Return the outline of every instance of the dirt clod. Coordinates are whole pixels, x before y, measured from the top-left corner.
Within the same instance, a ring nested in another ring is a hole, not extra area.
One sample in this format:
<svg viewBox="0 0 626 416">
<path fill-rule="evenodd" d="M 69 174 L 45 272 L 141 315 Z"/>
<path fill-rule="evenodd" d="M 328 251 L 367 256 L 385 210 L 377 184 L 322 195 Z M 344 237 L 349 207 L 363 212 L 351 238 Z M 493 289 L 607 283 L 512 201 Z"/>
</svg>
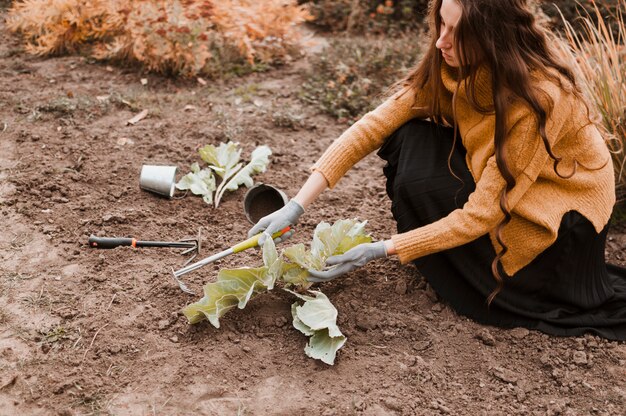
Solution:
<svg viewBox="0 0 626 416">
<path fill-rule="evenodd" d="M 403 295 L 407 293 L 407 284 L 405 280 L 404 279 L 400 279 L 396 284 L 394 289 L 395 293 L 399 295 Z"/>
<path fill-rule="evenodd" d="M 516 384 L 519 378 L 518 374 L 512 371 L 502 367 L 494 367 L 492 370 L 492 374 L 498 379 L 502 381 L 507 383 Z"/>
<path fill-rule="evenodd" d="M 486 329 L 481 329 L 480 332 L 476 334 L 476 338 L 480 340 L 485 345 L 490 346 L 494 346 L 496 345 L 496 341 L 492 334 Z"/>
<path fill-rule="evenodd" d="M 585 352 L 583 351 L 574 351 L 572 355 L 572 360 L 575 364 L 579 365 L 583 365 L 587 364 L 587 356 Z"/>
<path fill-rule="evenodd" d="M 436 303 L 431 307 L 431 311 L 438 313 L 442 311 L 444 309 L 444 305 L 441 303 Z"/>
<path fill-rule="evenodd" d="M 366 331 L 374 329 L 376 327 L 376 323 L 372 317 L 370 316 L 361 316 L 357 318 L 356 325 L 357 328 L 363 331 Z"/>
<path fill-rule="evenodd" d="M 18 378 L 18 374 L 13 374 L 5 378 L 4 376 L 0 383 L 0 391 L 2 391 L 11 387 L 17 382 Z"/>
<path fill-rule="evenodd" d="M 525 337 L 529 335 L 530 331 L 528 329 L 524 328 L 515 328 L 509 331 L 509 332 L 513 338 L 520 340 L 525 338 Z"/>
</svg>

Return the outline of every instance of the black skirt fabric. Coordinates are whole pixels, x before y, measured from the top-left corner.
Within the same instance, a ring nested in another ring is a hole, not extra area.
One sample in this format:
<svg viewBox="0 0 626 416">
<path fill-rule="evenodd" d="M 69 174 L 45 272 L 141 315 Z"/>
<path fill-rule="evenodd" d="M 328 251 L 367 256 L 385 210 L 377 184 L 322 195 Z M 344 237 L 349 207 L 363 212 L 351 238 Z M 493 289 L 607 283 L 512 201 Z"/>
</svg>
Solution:
<svg viewBox="0 0 626 416">
<path fill-rule="evenodd" d="M 613 340 L 626 340 L 626 269 L 605 263 L 604 252 L 608 226 L 598 234 L 590 221 L 576 211 L 570 211 L 563 217 L 556 242 L 515 275 L 505 278 L 505 287 L 488 306 L 486 299 L 497 285 L 490 269 L 495 253 L 488 234 L 462 246 L 416 259 L 414 263 L 436 292 L 459 313 L 482 323 L 502 327 L 524 327 L 559 336 L 577 336 L 589 332 Z M 411 120 L 388 138 L 377 154 L 388 163 L 383 170 L 387 180 L 386 190 L 392 202 L 392 210 L 399 234 L 436 221 L 462 206 L 476 187 L 465 161 L 465 150 L 458 139 L 448 164 L 448 158 L 454 142 L 452 129 L 421 120 Z"/>
</svg>

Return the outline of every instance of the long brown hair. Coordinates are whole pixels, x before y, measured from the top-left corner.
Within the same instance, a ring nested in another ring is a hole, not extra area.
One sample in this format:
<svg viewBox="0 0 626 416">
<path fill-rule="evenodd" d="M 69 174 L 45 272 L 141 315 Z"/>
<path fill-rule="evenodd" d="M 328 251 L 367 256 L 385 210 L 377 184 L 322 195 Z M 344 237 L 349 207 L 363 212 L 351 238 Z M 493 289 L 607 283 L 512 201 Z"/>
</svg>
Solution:
<svg viewBox="0 0 626 416">
<path fill-rule="evenodd" d="M 557 169 L 561 159 L 554 154 L 546 133 L 546 122 L 554 104 L 548 95 L 532 84 L 531 72 L 536 71 L 562 86 L 564 82 L 569 82 L 574 93 L 582 100 L 582 94 L 576 83 L 573 71 L 560 60 L 549 46 L 547 32 L 538 25 L 525 0 L 454 0 L 462 7 L 462 14 L 455 30 L 455 51 L 459 61 L 457 89 L 464 82 L 470 103 L 476 111 L 486 114 L 495 114 L 495 132 L 494 137 L 496 161 L 499 170 L 506 182 L 506 186 L 500 196 L 499 204 L 505 218 L 496 226 L 496 238 L 502 248 L 493 260 L 491 270 L 498 285 L 487 299 L 489 304 L 504 286 L 500 261 L 508 249 L 502 238 L 502 229 L 512 220 L 507 196 L 517 183 L 505 154 L 508 139 L 507 135 L 506 114 L 510 105 L 510 98 L 519 98 L 525 101 L 536 115 L 538 131 L 547 152 L 554 161 L 554 170 L 561 178 L 570 178 L 575 172 L 578 161 L 574 161 L 574 171 L 562 176 Z M 427 109 L 434 122 L 443 123 L 440 101 L 444 89 L 441 77 L 442 56 L 435 46 L 440 33 L 441 21 L 440 10 L 443 0 L 431 0 L 429 6 L 429 24 L 430 44 L 423 58 L 401 83 L 429 93 L 432 98 Z M 493 106 L 486 108 L 480 105 L 476 97 L 476 81 L 478 69 L 483 65 L 490 71 L 492 79 Z M 548 104 L 546 109 L 541 103 L 540 97 Z M 453 97 L 453 109 L 456 96 L 456 92 Z M 455 123 L 455 140 L 457 128 Z"/>
</svg>

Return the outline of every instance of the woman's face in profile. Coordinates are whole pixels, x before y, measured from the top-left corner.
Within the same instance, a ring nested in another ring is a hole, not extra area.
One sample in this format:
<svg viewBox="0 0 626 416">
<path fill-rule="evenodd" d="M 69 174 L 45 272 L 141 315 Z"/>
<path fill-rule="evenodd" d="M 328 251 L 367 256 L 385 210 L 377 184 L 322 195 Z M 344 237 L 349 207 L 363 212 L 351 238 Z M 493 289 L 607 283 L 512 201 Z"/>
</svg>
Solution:
<svg viewBox="0 0 626 416">
<path fill-rule="evenodd" d="M 443 0 L 439 12 L 441 20 L 440 32 L 439 37 L 436 43 L 436 47 L 441 51 L 443 58 L 448 65 L 452 67 L 457 67 L 460 65 L 454 49 L 455 35 L 455 29 L 461 17 L 462 9 L 457 0 Z"/>
</svg>

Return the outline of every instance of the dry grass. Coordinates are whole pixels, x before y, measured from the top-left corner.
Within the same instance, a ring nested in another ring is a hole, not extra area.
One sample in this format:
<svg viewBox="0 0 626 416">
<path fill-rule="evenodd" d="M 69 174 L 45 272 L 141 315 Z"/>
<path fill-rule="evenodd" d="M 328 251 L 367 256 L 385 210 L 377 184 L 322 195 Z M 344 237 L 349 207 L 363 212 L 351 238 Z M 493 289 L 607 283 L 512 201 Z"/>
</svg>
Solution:
<svg viewBox="0 0 626 416">
<path fill-rule="evenodd" d="M 222 0 L 215 3 L 213 20 L 218 29 L 230 42 L 234 44 L 250 64 L 256 61 L 268 63 L 278 60 L 283 61 L 289 57 L 292 47 L 298 44 L 300 37 L 300 33 L 296 26 L 312 18 L 305 7 L 295 5 L 297 2 L 282 0 Z"/>
<path fill-rule="evenodd" d="M 152 71 L 174 75 L 193 76 L 200 74 L 216 75 L 220 73 L 219 68 L 243 63 L 249 65 L 282 63 L 299 53 L 296 47 L 300 39 L 299 24 L 310 18 L 308 12 L 294 0 L 266 0 L 262 2 L 246 0 L 135 0 L 130 2 L 121 0 L 22 0 L 14 3 L 7 16 L 7 25 L 10 30 L 21 33 L 25 37 L 27 51 L 37 55 L 54 55 L 79 52 L 101 59 L 140 63 Z"/>
<path fill-rule="evenodd" d="M 626 0 L 621 0 L 613 19 L 616 29 L 612 31 L 610 23 L 603 20 L 599 6 L 592 0 L 596 19 L 589 15 L 581 16 L 577 26 L 584 28 L 577 32 L 570 23 L 565 20 L 565 35 L 569 47 L 561 47 L 564 54 L 576 70 L 582 90 L 601 118 L 608 137 L 607 143 L 613 153 L 618 197 L 623 201 L 626 197 L 626 157 L 624 149 L 626 145 L 626 48 L 624 44 L 626 37 L 626 21 L 624 17 L 626 10 Z"/>
<path fill-rule="evenodd" d="M 38 55 L 52 55 L 76 52 L 85 43 L 104 39 L 116 35 L 121 29 L 121 22 L 112 11 L 118 3 L 112 1 L 100 0 L 81 1 L 77 0 L 23 0 L 14 3 L 9 12 L 6 20 L 8 28 L 13 31 L 22 33 L 26 41 L 26 50 L 30 53 Z"/>
<path fill-rule="evenodd" d="M 137 1 L 124 5 L 115 0 L 107 2 L 109 20 L 115 22 L 110 41 L 97 43 L 93 49 L 93 55 L 99 59 L 107 59 L 125 62 L 139 62 L 151 71 L 177 75 L 192 76 L 201 72 L 212 56 L 210 49 L 218 39 L 214 30 L 214 24 L 210 21 L 212 6 L 208 1 Z"/>
</svg>

